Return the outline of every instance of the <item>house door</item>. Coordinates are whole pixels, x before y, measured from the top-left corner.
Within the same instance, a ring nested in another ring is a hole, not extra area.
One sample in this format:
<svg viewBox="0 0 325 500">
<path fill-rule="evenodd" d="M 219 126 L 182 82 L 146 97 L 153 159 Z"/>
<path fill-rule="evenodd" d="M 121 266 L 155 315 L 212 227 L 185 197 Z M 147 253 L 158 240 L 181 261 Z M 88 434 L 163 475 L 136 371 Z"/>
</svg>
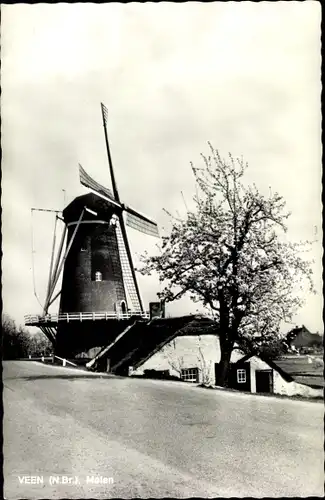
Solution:
<svg viewBox="0 0 325 500">
<path fill-rule="evenodd" d="M 259 393 L 273 393 L 273 371 L 271 370 L 256 370 L 256 392 Z"/>
</svg>

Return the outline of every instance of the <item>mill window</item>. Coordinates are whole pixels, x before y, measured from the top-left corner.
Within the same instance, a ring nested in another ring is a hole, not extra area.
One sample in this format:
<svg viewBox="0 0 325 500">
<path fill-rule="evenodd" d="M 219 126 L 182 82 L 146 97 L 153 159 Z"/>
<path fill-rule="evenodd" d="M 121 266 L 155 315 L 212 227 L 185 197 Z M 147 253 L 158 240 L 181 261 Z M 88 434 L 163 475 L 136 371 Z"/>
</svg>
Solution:
<svg viewBox="0 0 325 500">
<path fill-rule="evenodd" d="M 98 271 L 95 273 L 95 281 L 102 281 L 102 273 Z"/>
</svg>

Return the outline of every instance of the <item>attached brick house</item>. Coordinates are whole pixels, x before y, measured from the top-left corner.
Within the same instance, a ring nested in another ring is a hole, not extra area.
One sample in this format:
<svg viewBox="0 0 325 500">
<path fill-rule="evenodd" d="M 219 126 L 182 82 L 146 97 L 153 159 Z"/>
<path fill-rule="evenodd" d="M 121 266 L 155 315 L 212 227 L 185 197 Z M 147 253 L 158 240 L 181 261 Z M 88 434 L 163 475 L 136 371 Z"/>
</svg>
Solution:
<svg viewBox="0 0 325 500">
<path fill-rule="evenodd" d="M 153 370 L 162 374 L 178 377 L 182 380 L 191 383 L 203 383 L 209 385 L 216 385 L 216 375 L 221 356 L 219 337 L 211 334 L 204 334 L 200 335 L 180 335 L 159 350 L 132 371 L 132 375 L 142 375 Z M 238 348 L 233 351 L 231 358 L 231 367 L 229 377 L 229 386 L 235 389 L 255 393 L 273 393 L 287 395 L 293 395 L 297 394 L 309 396 L 322 396 L 322 390 L 314 389 L 306 385 L 295 382 L 293 378 L 270 360 L 253 354 L 248 355 Z"/>
</svg>

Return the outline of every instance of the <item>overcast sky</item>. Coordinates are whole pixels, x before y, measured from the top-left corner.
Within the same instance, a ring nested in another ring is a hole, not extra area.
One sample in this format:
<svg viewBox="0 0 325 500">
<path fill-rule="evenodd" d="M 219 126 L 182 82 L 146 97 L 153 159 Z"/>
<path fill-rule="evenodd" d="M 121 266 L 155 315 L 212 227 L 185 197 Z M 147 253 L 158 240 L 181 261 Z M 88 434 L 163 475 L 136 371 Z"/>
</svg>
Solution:
<svg viewBox="0 0 325 500">
<path fill-rule="evenodd" d="M 31 207 L 63 209 L 65 189 L 66 202 L 87 191 L 79 184 L 78 161 L 97 182 L 108 185 L 108 169 L 100 109 L 100 100 L 108 107 L 108 131 L 116 176 L 122 201 L 150 216 L 168 230 L 169 221 L 162 209 L 185 214 L 182 192 L 188 205 L 195 192 L 189 161 L 200 164 L 200 152 L 208 152 L 207 140 L 225 157 L 229 151 L 235 156 L 243 156 L 249 165 L 247 180 L 265 191 L 271 188 L 283 195 L 292 214 L 289 225 L 289 238 L 293 241 L 319 237 L 313 251 L 316 288 L 321 292 L 321 238 L 320 25 L 320 4 L 316 2 L 252 2 L 127 4 L 19 4 L 2 6 L 2 165 L 3 309 L 22 324 L 24 314 L 39 312 L 40 307 L 33 293 L 31 249 Z M 36 213 L 33 217 L 36 292 L 44 301 L 54 222 L 53 214 Z M 322 295 L 308 296 L 306 305 L 295 319 L 297 324 L 303 323 L 312 331 L 322 331 Z M 156 240 L 129 230 L 133 252 L 155 251 Z M 159 287 L 157 277 L 140 277 L 140 287 L 145 303 L 154 299 Z M 185 300 L 168 307 L 171 314 L 194 312 L 198 307 Z"/>
</svg>

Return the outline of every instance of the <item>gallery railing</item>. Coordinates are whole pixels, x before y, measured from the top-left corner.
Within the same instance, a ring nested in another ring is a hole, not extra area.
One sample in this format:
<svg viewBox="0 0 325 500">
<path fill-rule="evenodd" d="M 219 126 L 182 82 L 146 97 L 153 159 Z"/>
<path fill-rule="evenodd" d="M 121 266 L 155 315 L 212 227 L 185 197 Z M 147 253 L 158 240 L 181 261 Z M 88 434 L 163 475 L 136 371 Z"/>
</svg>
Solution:
<svg viewBox="0 0 325 500">
<path fill-rule="evenodd" d="M 127 313 L 107 312 L 98 312 L 68 313 L 55 314 L 39 315 L 26 315 L 24 319 L 25 319 L 25 325 L 53 323 L 64 322 L 77 321 L 81 322 L 86 320 L 89 321 L 101 320 L 118 319 L 128 319 L 135 316 L 145 319 L 151 318 L 149 312 L 137 311 L 128 311 Z"/>
</svg>

